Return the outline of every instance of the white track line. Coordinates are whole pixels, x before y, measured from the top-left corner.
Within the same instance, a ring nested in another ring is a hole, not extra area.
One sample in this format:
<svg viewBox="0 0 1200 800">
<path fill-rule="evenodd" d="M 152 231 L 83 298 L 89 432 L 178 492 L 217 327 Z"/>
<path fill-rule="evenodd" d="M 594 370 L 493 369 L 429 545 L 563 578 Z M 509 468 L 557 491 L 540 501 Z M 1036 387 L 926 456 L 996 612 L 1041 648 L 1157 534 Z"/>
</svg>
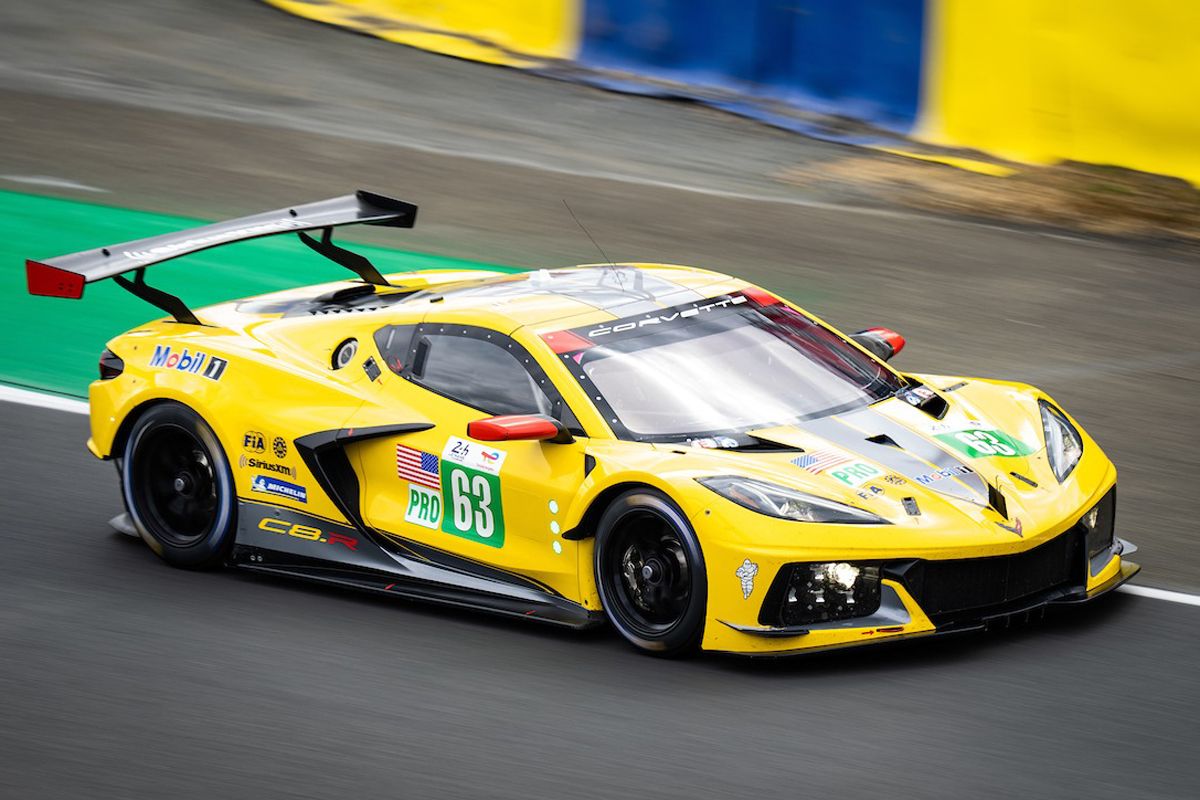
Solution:
<svg viewBox="0 0 1200 800">
<path fill-rule="evenodd" d="M 9 402 L 85 415 L 88 414 L 88 403 L 80 400 L 37 392 L 30 390 L 0 384 L 0 401 Z M 1200 595 L 1191 594 L 1148 587 L 1127 584 L 1119 588 L 1120 591 L 1138 596 L 1195 606 L 1200 606 Z"/>
<path fill-rule="evenodd" d="M 1127 584 L 1118 589 L 1123 592 L 1139 596 L 1194 606 L 1200 606 L 1200 595 L 1197 595 L 1142 586 Z"/>
<path fill-rule="evenodd" d="M 28 176 L 18 175 L 0 175 L 0 180 L 16 183 L 54 188 L 59 188 L 97 193 L 108 193 L 108 190 L 84 184 L 68 179 L 49 176 L 32 175 Z"/>
<path fill-rule="evenodd" d="M 38 392 L 0 384 L 0 401 L 4 401 L 85 415 L 89 413 L 89 407 L 86 401 Z"/>
</svg>

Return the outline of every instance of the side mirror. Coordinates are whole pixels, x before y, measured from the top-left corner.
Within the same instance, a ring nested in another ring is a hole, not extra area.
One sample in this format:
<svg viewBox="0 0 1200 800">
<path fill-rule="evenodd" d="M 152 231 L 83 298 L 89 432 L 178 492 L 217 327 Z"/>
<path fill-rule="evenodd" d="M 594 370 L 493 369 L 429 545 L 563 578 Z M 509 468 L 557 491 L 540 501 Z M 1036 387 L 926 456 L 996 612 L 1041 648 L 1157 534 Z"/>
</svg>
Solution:
<svg viewBox="0 0 1200 800">
<path fill-rule="evenodd" d="M 891 329 L 880 327 L 874 327 L 852 334 L 850 338 L 882 360 L 887 361 L 900 352 L 906 344 L 904 337 Z"/>
<path fill-rule="evenodd" d="M 510 441 L 548 441 L 554 443 L 571 443 L 574 438 L 561 422 L 550 417 L 537 415 L 501 415 L 470 422 L 467 426 L 467 436 L 476 440 L 489 442 Z"/>
</svg>

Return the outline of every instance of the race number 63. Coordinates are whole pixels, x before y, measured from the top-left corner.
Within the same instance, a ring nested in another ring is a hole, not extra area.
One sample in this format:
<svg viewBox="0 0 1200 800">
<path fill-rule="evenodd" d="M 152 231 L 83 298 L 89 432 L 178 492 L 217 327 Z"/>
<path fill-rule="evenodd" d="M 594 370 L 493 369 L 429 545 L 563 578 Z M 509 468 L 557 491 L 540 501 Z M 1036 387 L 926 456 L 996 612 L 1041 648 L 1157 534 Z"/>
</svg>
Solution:
<svg viewBox="0 0 1200 800">
<path fill-rule="evenodd" d="M 443 531 L 495 547 L 503 546 L 504 528 L 500 494 L 499 477 L 443 461 L 445 473 L 443 479 L 444 504 L 447 510 L 442 523 Z"/>
</svg>

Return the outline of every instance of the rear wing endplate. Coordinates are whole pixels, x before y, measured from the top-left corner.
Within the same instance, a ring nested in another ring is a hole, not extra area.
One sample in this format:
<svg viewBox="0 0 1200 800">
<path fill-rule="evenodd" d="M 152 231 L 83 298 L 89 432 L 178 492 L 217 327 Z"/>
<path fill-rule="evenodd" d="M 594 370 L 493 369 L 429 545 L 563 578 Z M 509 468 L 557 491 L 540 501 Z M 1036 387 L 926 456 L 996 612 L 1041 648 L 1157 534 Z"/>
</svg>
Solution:
<svg viewBox="0 0 1200 800">
<path fill-rule="evenodd" d="M 361 190 L 354 194 L 216 223 L 178 232 L 160 235 L 47 259 L 26 260 L 27 283 L 30 294 L 80 299 L 86 284 L 111 278 L 124 288 L 171 314 L 177 321 L 195 324 L 201 323 L 180 299 L 145 284 L 144 272 L 147 267 L 196 252 L 231 243 L 286 233 L 296 233 L 307 246 L 358 274 L 367 283 L 389 285 L 367 258 L 332 244 L 332 228 L 357 224 L 410 228 L 415 224 L 418 206 L 399 200 Z M 313 230 L 323 230 L 319 241 L 305 232 Z M 132 279 L 123 274 L 133 271 Z"/>
</svg>

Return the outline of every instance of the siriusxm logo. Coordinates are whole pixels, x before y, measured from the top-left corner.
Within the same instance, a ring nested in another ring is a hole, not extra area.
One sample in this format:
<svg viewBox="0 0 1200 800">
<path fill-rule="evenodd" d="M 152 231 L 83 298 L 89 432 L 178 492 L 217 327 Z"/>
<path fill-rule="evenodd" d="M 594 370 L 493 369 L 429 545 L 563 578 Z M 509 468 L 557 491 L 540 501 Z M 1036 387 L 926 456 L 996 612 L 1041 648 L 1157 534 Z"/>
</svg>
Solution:
<svg viewBox="0 0 1200 800">
<path fill-rule="evenodd" d="M 256 475 L 253 479 L 251 488 L 253 492 L 271 494 L 288 498 L 303 503 L 307 503 L 307 491 L 305 487 L 294 484 L 263 475 Z"/>
<path fill-rule="evenodd" d="M 220 379 L 227 365 L 227 360 L 215 356 L 211 357 L 201 351 L 190 352 L 186 347 L 180 352 L 173 352 L 171 345 L 156 345 L 149 366 L 158 368 L 171 369 L 196 374 L 200 374 L 204 377 L 214 380 Z"/>
</svg>

